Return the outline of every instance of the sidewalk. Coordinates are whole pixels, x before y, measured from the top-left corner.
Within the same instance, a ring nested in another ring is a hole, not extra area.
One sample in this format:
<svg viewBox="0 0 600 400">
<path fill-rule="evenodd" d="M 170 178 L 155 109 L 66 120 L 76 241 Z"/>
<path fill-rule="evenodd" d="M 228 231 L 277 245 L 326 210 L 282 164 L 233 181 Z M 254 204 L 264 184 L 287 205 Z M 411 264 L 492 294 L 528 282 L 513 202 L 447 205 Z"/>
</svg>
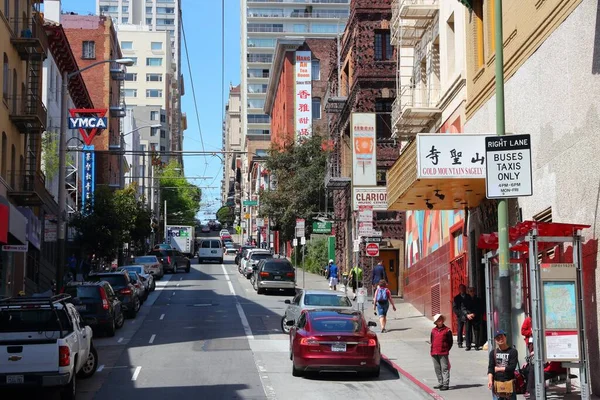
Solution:
<svg viewBox="0 0 600 400">
<path fill-rule="evenodd" d="M 429 338 L 433 323 L 430 319 L 425 317 L 409 303 L 400 298 L 393 298 L 397 309 L 395 313 L 390 307 L 388 314 L 387 333 L 383 334 L 379 333 L 379 328 L 375 329 L 381 344 L 381 349 L 384 361 L 389 367 L 396 370 L 401 378 L 437 400 L 492 399 L 487 386 L 488 351 L 466 351 L 457 347 L 456 342 L 450 353 L 451 368 L 450 391 L 439 391 L 431 388 L 438 383 L 429 354 L 430 350 Z M 553 386 L 547 389 L 547 399 L 580 399 L 578 380 L 572 379 L 573 393 L 567 395 L 565 385 Z M 304 287 L 312 289 L 328 289 L 328 281 L 323 277 L 306 271 Z M 372 311 L 372 302 L 369 298 L 364 306 L 366 320 L 379 321 Z M 297 287 L 303 287 L 303 271 L 299 268 L 297 272 Z M 345 292 L 344 285 L 338 285 L 338 291 Z M 348 296 L 352 298 L 352 290 L 348 287 Z M 520 365 L 525 361 L 520 357 Z M 599 399 L 593 395 L 591 399 Z M 523 399 L 524 395 L 517 398 Z"/>
</svg>

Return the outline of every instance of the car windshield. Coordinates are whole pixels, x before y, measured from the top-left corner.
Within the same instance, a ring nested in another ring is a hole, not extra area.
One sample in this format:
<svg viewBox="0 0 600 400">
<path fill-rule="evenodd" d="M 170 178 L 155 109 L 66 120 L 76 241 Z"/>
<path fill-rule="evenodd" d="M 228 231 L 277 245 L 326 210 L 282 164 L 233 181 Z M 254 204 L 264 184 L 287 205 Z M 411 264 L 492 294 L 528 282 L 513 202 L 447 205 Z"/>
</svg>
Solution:
<svg viewBox="0 0 600 400">
<path fill-rule="evenodd" d="M 277 273 L 283 273 L 292 272 L 294 267 L 290 264 L 292 263 L 283 262 L 268 262 L 264 264 L 263 269 L 264 272 Z"/>
<path fill-rule="evenodd" d="M 136 272 L 139 274 L 143 274 L 144 272 L 144 271 L 143 267 L 137 266 L 122 266 L 121 269 L 132 272 Z M 131 274 L 130 275 L 131 277 Z"/>
<path fill-rule="evenodd" d="M 251 259 L 254 260 L 261 260 L 269 258 L 273 258 L 272 254 L 268 253 L 256 253 L 251 255 Z"/>
<path fill-rule="evenodd" d="M 356 316 L 352 317 L 330 317 L 328 316 L 324 317 L 316 316 L 311 319 L 311 325 L 312 331 L 321 332 L 339 332 L 356 333 L 362 331 L 362 322 L 360 318 Z"/>
<path fill-rule="evenodd" d="M 129 272 L 129 276 L 131 281 L 134 283 L 136 283 L 138 280 L 138 278 L 136 274 L 134 273 L 136 272 Z"/>
<path fill-rule="evenodd" d="M 304 299 L 304 304 L 310 306 L 335 307 L 350 307 L 353 305 L 346 295 L 324 294 L 310 294 L 306 293 Z"/>
<path fill-rule="evenodd" d="M 87 280 L 94 281 L 104 281 L 108 282 L 112 287 L 117 286 L 117 287 L 126 285 L 126 279 L 123 275 L 117 274 L 113 275 L 90 275 Z"/>
<path fill-rule="evenodd" d="M 143 263 L 141 264 L 148 263 L 154 263 L 158 262 L 156 256 L 144 256 L 140 257 L 137 257 L 134 259 L 136 263 Z"/>
<path fill-rule="evenodd" d="M 69 286 L 65 288 L 65 292 L 73 297 L 77 297 L 81 299 L 94 299 L 99 300 L 100 298 L 99 288 L 96 286 Z"/>
<path fill-rule="evenodd" d="M 71 329 L 70 324 L 65 312 L 61 310 L 54 311 L 49 309 L 32 309 L 28 310 L 18 309 L 0 309 L 0 332 L 31 332 L 60 331 L 60 326 L 63 330 L 70 331 Z"/>
</svg>

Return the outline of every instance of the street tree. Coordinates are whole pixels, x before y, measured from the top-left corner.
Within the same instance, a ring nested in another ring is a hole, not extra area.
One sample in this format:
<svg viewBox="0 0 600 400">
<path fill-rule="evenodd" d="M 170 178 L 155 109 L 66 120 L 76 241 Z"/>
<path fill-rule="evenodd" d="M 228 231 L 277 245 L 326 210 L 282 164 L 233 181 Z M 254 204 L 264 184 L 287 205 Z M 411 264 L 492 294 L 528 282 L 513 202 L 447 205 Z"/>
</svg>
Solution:
<svg viewBox="0 0 600 400">
<path fill-rule="evenodd" d="M 223 206 L 217 211 L 216 215 L 217 219 L 221 224 L 225 224 L 232 225 L 234 221 L 234 214 L 232 211 L 231 207 L 227 206 Z"/>
<path fill-rule="evenodd" d="M 172 160 L 158 171 L 161 194 L 161 215 L 164 215 L 164 203 L 166 200 L 167 206 L 167 221 L 170 225 L 171 222 L 183 225 L 188 225 L 195 226 L 196 222 L 196 215 L 200 209 L 200 204 L 202 192 L 200 188 L 188 182 L 182 173 L 183 169 L 176 160 Z"/>
</svg>

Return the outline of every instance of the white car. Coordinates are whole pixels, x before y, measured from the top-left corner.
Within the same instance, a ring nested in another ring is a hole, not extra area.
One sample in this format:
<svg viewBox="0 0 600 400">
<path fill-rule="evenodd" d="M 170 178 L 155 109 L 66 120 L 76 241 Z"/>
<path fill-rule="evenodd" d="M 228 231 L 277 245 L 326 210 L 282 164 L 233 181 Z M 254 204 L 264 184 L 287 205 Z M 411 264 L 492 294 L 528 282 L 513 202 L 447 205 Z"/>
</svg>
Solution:
<svg viewBox="0 0 600 400">
<path fill-rule="evenodd" d="M 222 229 L 219 234 L 220 237 L 225 236 L 229 236 L 230 234 L 230 232 L 226 229 Z"/>
<path fill-rule="evenodd" d="M 155 255 L 148 255 L 144 256 L 139 256 L 134 258 L 133 264 L 139 265 L 143 265 L 146 271 L 154 276 L 158 279 L 161 279 L 164 275 L 163 265 L 162 264 Z"/>
<path fill-rule="evenodd" d="M 225 254 L 230 255 L 228 254 L 233 254 L 233 255 L 237 254 L 237 250 L 232 242 L 228 241 L 226 241 L 224 242 L 225 250 Z"/>
<path fill-rule="evenodd" d="M 198 263 L 200 264 L 207 260 L 211 261 L 215 261 L 222 265 L 224 252 L 221 240 L 217 239 L 203 239 L 200 243 L 198 250 Z"/>
<path fill-rule="evenodd" d="M 253 249 L 248 252 L 247 257 L 242 260 L 243 266 L 242 272 L 249 280 L 253 273 L 253 267 L 258 264 L 260 260 L 268 258 L 273 258 L 273 254 L 269 250 L 261 249 Z"/>
</svg>

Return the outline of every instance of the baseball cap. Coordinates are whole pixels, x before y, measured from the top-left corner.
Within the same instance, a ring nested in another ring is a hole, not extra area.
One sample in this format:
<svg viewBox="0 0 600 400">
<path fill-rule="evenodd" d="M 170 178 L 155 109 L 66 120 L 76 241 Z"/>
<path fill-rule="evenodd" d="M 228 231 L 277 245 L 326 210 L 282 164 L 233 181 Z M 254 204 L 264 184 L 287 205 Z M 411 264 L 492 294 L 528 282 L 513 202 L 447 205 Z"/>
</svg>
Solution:
<svg viewBox="0 0 600 400">
<path fill-rule="evenodd" d="M 495 338 L 501 335 L 506 335 L 506 332 L 504 330 L 500 329 L 499 329 L 495 331 L 494 338 Z"/>
<path fill-rule="evenodd" d="M 329 263 L 333 263 L 334 262 L 332 258 L 331 260 L 330 258 Z"/>
<path fill-rule="evenodd" d="M 439 320 L 441 318 L 445 319 L 445 317 L 443 316 L 444 315 L 439 313 L 435 315 L 434 314 L 433 321 L 435 325 L 435 322 Z"/>
</svg>

